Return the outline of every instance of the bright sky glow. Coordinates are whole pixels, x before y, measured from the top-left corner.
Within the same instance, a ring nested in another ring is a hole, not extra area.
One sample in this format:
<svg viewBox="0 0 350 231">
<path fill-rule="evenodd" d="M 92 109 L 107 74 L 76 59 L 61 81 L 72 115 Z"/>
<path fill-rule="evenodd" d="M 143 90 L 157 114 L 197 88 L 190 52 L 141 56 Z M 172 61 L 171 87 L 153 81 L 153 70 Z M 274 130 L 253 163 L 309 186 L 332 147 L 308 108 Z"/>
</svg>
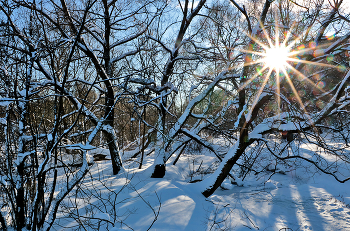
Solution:
<svg viewBox="0 0 350 231">
<path fill-rule="evenodd" d="M 272 69 L 279 70 L 286 67 L 288 59 L 288 58 L 290 55 L 289 50 L 282 44 L 280 45 L 274 46 L 267 49 L 263 55 L 265 56 L 263 60 L 266 66 Z"/>
</svg>

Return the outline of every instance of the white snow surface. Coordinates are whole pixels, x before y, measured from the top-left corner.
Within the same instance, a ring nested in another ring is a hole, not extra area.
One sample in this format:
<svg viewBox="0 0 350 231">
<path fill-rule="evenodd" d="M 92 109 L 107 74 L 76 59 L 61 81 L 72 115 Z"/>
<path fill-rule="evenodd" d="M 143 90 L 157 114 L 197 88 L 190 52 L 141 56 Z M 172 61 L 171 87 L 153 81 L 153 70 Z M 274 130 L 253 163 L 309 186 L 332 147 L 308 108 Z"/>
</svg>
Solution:
<svg viewBox="0 0 350 231">
<path fill-rule="evenodd" d="M 142 169 L 138 169 L 138 163 L 127 160 L 133 153 L 124 153 L 123 160 L 126 171 L 113 177 L 110 161 L 96 162 L 80 188 L 84 193 L 76 199 L 74 190 L 65 201 L 60 211 L 53 230 L 97 230 L 88 226 L 88 222 L 99 222 L 100 230 L 136 230 L 140 231 L 151 230 L 157 231 L 186 230 L 190 231 L 215 230 L 237 230 L 241 231 L 250 230 L 314 230 L 319 231 L 350 230 L 350 182 L 338 183 L 330 176 L 316 172 L 307 164 L 290 169 L 281 169 L 274 174 L 270 170 L 258 175 L 250 174 L 243 181 L 236 179 L 237 184 L 232 184 L 230 179 L 226 179 L 220 188 L 210 198 L 205 198 L 200 191 L 200 183 L 188 183 L 194 180 L 203 180 L 211 175 L 202 173 L 195 174 L 200 165 L 202 169 L 215 168 L 219 165 L 215 156 L 204 149 L 200 152 L 184 153 L 176 165 L 168 165 L 165 177 L 161 179 L 150 178 L 154 159 L 152 155 L 145 157 Z M 82 219 L 80 224 L 72 218 L 76 214 L 90 219 Z M 78 210 L 73 208 L 67 209 L 73 203 L 78 204 Z M 159 210 L 159 214 L 155 222 L 155 215 Z M 102 149 L 97 152 L 109 153 Z M 222 151 L 222 146 L 215 146 Z M 114 206 L 116 214 L 112 213 Z M 170 158 L 169 163 L 174 162 Z"/>
</svg>

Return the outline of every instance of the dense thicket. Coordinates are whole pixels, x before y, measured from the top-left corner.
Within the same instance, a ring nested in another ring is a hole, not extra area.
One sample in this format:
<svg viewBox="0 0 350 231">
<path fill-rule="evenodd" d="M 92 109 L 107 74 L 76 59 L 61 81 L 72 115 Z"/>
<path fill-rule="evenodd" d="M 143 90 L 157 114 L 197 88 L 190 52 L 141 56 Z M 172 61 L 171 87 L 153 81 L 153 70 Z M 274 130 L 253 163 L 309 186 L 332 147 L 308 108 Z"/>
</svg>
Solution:
<svg viewBox="0 0 350 231">
<path fill-rule="evenodd" d="M 188 145 L 195 143 L 211 151 L 221 163 L 215 171 L 199 183 L 202 194 L 207 197 L 214 193 L 238 162 L 242 170 L 242 175 L 259 168 L 257 146 L 267 147 L 276 163 L 284 163 L 292 159 L 303 159 L 341 182 L 348 181 L 349 174 L 337 169 L 336 161 L 349 162 L 349 157 L 342 150 L 349 146 L 350 18 L 344 0 L 321 1 L 233 1 L 168 1 L 156 0 L 138 1 L 120 0 L 54 1 L 0 0 L 0 146 L 0 207 L 0 224 L 3 230 L 10 226 L 20 230 L 24 227 L 34 230 L 52 227 L 61 202 L 88 172 L 92 163 L 87 152 L 97 148 L 108 148 L 114 175 L 123 171 L 122 152 L 131 148 L 135 149 L 134 157 L 141 169 L 148 152 L 155 151 L 153 178 L 163 177 L 170 158 L 177 154 L 176 160 Z M 279 69 L 261 60 L 270 48 L 282 44 L 288 46 L 290 59 Z M 319 147 L 326 155 L 305 156 L 298 153 L 285 154 L 286 146 L 275 141 L 280 138 L 286 138 L 289 144 L 310 143 Z M 218 136 L 232 143 L 232 148 L 226 154 L 218 153 L 208 136 Z M 339 146 L 330 145 L 328 139 L 335 141 Z"/>
</svg>

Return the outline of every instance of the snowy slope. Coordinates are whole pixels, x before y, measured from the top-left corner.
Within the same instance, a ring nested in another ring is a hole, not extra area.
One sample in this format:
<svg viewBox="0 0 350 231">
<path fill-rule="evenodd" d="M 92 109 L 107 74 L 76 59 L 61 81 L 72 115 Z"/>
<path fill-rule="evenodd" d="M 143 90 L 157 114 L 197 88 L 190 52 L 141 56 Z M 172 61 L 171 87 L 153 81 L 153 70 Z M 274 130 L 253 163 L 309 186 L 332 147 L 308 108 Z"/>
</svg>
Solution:
<svg viewBox="0 0 350 231">
<path fill-rule="evenodd" d="M 302 165 L 290 171 L 283 170 L 274 174 L 269 170 L 258 175 L 251 174 L 247 176 L 244 181 L 234 185 L 229 180 L 225 181 L 222 188 L 209 198 L 205 198 L 199 191 L 199 183 L 188 183 L 189 181 L 208 177 L 203 173 L 194 174 L 200 165 L 202 169 L 215 166 L 216 159 L 210 153 L 203 151 L 201 153 L 183 154 L 176 166 L 171 165 L 167 166 L 167 173 L 163 179 L 151 179 L 153 157 L 148 155 L 141 171 L 137 168 L 138 164 L 131 161 L 125 163 L 126 171 L 116 176 L 111 176 L 112 170 L 108 161 L 96 162 L 92 169 L 91 174 L 87 177 L 79 190 L 71 195 L 66 201 L 59 215 L 55 229 L 60 230 L 137 230 L 141 231 L 150 230 L 253 230 L 350 230 L 350 181 L 343 184 L 337 182 L 331 177 L 317 172 L 311 166 Z M 78 209 L 74 209 L 74 203 L 78 203 Z M 76 194 L 81 199 L 75 199 Z"/>
</svg>

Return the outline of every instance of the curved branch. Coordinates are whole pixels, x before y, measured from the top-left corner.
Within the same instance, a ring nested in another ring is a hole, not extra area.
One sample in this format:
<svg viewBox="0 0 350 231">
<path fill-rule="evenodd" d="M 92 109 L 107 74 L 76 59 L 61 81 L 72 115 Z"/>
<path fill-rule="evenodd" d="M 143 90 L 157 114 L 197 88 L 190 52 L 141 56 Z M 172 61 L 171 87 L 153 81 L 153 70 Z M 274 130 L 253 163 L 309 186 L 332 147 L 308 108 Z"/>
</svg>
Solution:
<svg viewBox="0 0 350 231">
<path fill-rule="evenodd" d="M 325 170 L 316 163 L 316 162 L 304 157 L 300 156 L 291 156 L 281 157 L 277 155 L 272 151 L 268 145 L 266 140 L 262 139 L 258 139 L 266 144 L 266 146 L 272 155 L 276 158 L 280 160 L 297 159 L 301 159 L 312 164 L 313 165 L 319 170 L 324 173 L 328 175 L 330 175 L 334 177 L 337 181 L 341 183 L 345 183 L 345 182 L 350 180 L 350 177 L 347 178 L 343 180 L 341 180 L 333 173 L 329 172 Z"/>
<path fill-rule="evenodd" d="M 244 7 L 240 7 L 234 0 L 230 0 L 233 5 L 244 15 L 247 21 L 248 25 L 249 34 L 252 34 L 252 29 L 250 19 L 248 15 L 244 5 L 242 6 Z"/>
</svg>

